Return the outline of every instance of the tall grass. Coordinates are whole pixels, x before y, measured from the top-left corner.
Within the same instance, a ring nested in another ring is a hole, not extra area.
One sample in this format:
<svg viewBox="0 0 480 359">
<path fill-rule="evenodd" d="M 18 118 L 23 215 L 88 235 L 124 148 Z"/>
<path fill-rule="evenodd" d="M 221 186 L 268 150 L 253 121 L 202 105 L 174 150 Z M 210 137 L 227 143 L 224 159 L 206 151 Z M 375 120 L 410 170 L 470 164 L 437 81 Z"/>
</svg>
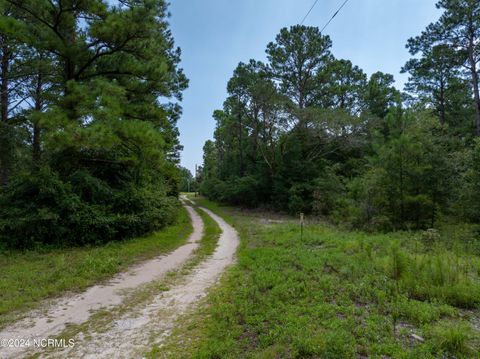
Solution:
<svg viewBox="0 0 480 359">
<path fill-rule="evenodd" d="M 473 258 L 467 253 L 461 253 L 458 247 L 453 251 L 439 246 L 421 253 L 412 253 L 394 244 L 391 250 L 391 254 L 385 265 L 385 272 L 397 283 L 399 290 L 410 298 L 424 301 L 437 302 L 467 309 L 476 309 L 480 304 L 480 281 L 477 268 L 480 263 L 478 257 Z M 377 257 L 377 262 L 385 261 L 385 258 Z"/>
</svg>

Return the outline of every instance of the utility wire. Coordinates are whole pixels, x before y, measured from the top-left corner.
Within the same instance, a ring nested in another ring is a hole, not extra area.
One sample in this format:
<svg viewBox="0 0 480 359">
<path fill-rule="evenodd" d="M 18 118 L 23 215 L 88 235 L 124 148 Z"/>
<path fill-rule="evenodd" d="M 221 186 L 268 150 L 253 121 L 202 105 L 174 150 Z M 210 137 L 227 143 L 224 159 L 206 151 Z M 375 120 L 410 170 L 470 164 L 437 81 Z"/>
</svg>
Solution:
<svg viewBox="0 0 480 359">
<path fill-rule="evenodd" d="M 350 0 L 345 0 L 344 2 L 325 25 L 320 32 L 323 33 L 323 32 L 343 8 L 347 3 Z"/>
<path fill-rule="evenodd" d="M 302 26 L 304 22 L 313 9 L 315 7 L 319 0 L 316 0 L 312 6 L 304 17 L 302 21 L 301 20 L 301 24 Z"/>
<path fill-rule="evenodd" d="M 323 32 L 338 14 L 348 2 L 350 0 L 345 0 L 343 3 L 333 15 L 330 19 L 325 25 L 320 32 L 323 33 Z M 316 0 L 305 16 L 301 22 L 301 24 L 302 26 L 304 22 L 311 12 L 318 2 L 318 0 Z"/>
</svg>

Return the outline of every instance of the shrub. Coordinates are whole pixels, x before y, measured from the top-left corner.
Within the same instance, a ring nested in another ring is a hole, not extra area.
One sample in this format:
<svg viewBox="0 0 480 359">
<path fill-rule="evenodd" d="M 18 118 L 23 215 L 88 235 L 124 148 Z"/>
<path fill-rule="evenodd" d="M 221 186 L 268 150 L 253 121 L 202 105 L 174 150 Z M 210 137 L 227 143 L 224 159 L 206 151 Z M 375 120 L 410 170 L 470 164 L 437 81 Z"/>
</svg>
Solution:
<svg viewBox="0 0 480 359">
<path fill-rule="evenodd" d="M 480 211 L 480 139 L 476 139 L 475 144 L 471 150 L 467 153 L 467 169 L 462 178 L 462 185 L 457 189 L 459 193 L 456 204 L 458 208 L 456 209 L 462 219 L 470 221 L 474 223 L 480 223 L 480 216 L 478 215 Z"/>
<path fill-rule="evenodd" d="M 260 186 L 260 182 L 253 176 L 247 176 L 243 177 L 237 178 L 226 182 L 224 190 L 222 197 L 222 201 L 233 204 L 254 207 L 258 205 L 260 201 L 259 193 L 261 193 Z"/>
<path fill-rule="evenodd" d="M 289 191 L 289 198 L 288 209 L 290 213 L 295 214 L 302 212 L 308 213 L 312 211 L 313 191 L 313 186 L 308 183 L 299 183 L 292 186 Z"/>
<path fill-rule="evenodd" d="M 421 240 L 426 246 L 430 248 L 440 239 L 440 235 L 438 231 L 436 229 L 430 228 L 420 233 L 421 239 Z"/>
<path fill-rule="evenodd" d="M 0 241 L 9 247 L 28 248 L 38 244 L 58 246 L 96 244 L 145 234 L 163 227 L 173 221 L 176 214 L 177 200 L 171 197 L 167 197 L 161 189 L 130 185 L 114 188 L 97 178 L 91 176 L 86 172 L 77 172 L 67 181 L 61 179 L 58 174 L 47 167 L 42 167 L 35 174 L 17 176 L 0 194 Z"/>
<path fill-rule="evenodd" d="M 477 307 L 480 303 L 480 285 L 477 280 L 469 275 L 465 275 L 466 265 L 447 253 L 436 253 L 438 254 L 415 258 L 409 255 L 408 264 L 408 269 L 402 276 L 400 283 L 402 289 L 407 293 L 410 298 L 421 300 L 435 301 L 462 308 L 472 309 Z"/>
<path fill-rule="evenodd" d="M 225 189 L 226 187 L 224 182 L 216 178 L 208 178 L 203 181 L 201 185 L 200 191 L 210 199 L 219 201 L 222 197 Z"/>
</svg>

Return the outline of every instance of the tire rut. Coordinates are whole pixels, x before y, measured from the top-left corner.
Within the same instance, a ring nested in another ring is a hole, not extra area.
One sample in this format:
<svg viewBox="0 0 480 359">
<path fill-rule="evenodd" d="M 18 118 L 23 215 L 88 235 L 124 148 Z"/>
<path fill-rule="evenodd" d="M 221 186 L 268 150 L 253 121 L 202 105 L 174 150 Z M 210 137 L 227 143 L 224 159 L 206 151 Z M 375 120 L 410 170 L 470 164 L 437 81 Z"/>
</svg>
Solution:
<svg viewBox="0 0 480 359">
<path fill-rule="evenodd" d="M 169 271 L 180 268 L 192 255 L 194 251 L 198 246 L 203 234 L 204 225 L 201 218 L 192 207 L 184 204 L 192 220 L 193 232 L 189 237 L 187 243 L 167 254 L 134 266 L 105 283 L 92 286 L 81 294 L 68 295 L 56 300 L 45 302 L 42 309 L 32 311 L 23 319 L 0 331 L 0 339 L 21 339 L 29 342 L 29 347 L 11 348 L 0 347 L 0 359 L 17 358 L 35 353 L 39 350 L 32 350 L 34 339 L 43 339 L 60 334 L 69 324 L 80 324 L 86 322 L 94 312 L 101 310 L 108 310 L 121 304 L 125 297 L 125 291 L 134 289 L 163 277 Z"/>
</svg>

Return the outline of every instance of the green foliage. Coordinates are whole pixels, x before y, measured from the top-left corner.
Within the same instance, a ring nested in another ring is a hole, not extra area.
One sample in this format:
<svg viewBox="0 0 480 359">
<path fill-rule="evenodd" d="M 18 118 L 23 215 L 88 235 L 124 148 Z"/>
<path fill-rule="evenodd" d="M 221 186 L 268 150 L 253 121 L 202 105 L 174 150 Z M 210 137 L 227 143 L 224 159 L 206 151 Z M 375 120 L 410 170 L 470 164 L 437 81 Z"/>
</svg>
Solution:
<svg viewBox="0 0 480 359">
<path fill-rule="evenodd" d="M 472 149 L 468 152 L 466 161 L 467 169 L 463 176 L 462 186 L 459 192 L 459 208 L 465 219 L 473 222 L 480 223 L 479 212 L 480 214 L 480 140 L 476 139 L 475 144 Z"/>
<path fill-rule="evenodd" d="M 471 132 L 471 125 L 467 124 L 471 121 L 472 113 L 469 98 L 472 97 L 470 86 L 467 81 L 462 78 L 460 68 L 461 64 L 461 60 L 457 55 L 454 50 L 447 45 L 437 45 L 427 49 L 421 59 L 416 58 L 409 60 L 402 70 L 404 72 L 408 71 L 411 75 L 409 82 L 406 87 L 407 90 L 417 96 L 417 100 L 433 106 L 436 115 L 442 124 L 448 124 L 453 129 L 462 133 Z M 413 54 L 415 54 L 415 48 L 411 47 Z"/>
<path fill-rule="evenodd" d="M 423 57 L 419 63 L 434 60 L 427 65 L 431 71 L 427 76 L 424 71 L 416 78 L 422 82 L 426 79 L 432 79 L 432 73 L 436 79 L 432 83 L 434 87 L 438 87 L 439 76 L 445 76 L 439 90 L 443 87 L 444 93 L 434 99 L 441 114 L 442 120 L 446 120 L 446 109 L 451 105 L 446 103 L 450 94 L 446 93 L 451 84 L 449 77 L 456 72 L 463 72 L 462 67 L 468 69 L 467 80 L 471 85 L 474 101 L 468 101 L 474 113 L 475 135 L 480 137 L 480 84 L 478 74 L 478 65 L 480 58 L 478 47 L 480 36 L 480 4 L 475 0 L 439 0 L 436 7 L 444 11 L 437 22 L 431 23 L 419 36 L 409 39 L 407 46 L 413 56 L 421 52 Z M 461 85 L 463 78 L 458 75 L 454 82 Z M 455 100 L 462 104 L 462 97 L 456 97 Z M 439 73 L 446 68 L 451 67 L 443 75 Z M 456 91 L 465 94 L 466 91 L 460 91 Z M 438 54 L 438 49 L 442 50 Z"/>
<path fill-rule="evenodd" d="M 411 75 L 403 93 L 396 89 L 393 75 L 375 72 L 368 78 L 362 70 L 347 60 L 337 59 L 330 53 L 331 39 L 321 34 L 318 28 L 298 25 L 281 29 L 275 40 L 267 44 L 267 64 L 252 59 L 247 63 L 240 63 L 228 83 L 228 95 L 222 110 L 215 111 L 214 118 L 217 123 L 213 141 L 207 141 L 204 148 L 204 164 L 200 178 L 202 192 L 210 198 L 226 203 L 255 207 L 267 207 L 290 213 L 304 212 L 329 217 L 332 221 L 363 229 L 384 231 L 433 228 L 446 220 L 475 222 L 479 219 L 477 167 L 480 160 L 472 126 L 476 111 L 477 123 L 480 124 L 480 101 L 478 89 L 479 2 L 470 0 L 439 1 L 437 6 L 445 11 L 437 23 L 432 24 L 419 36 L 408 41 L 407 47 L 414 57 L 402 69 Z M 472 96 L 477 106 L 472 108 Z"/>
<path fill-rule="evenodd" d="M 187 168 L 181 167 L 179 168 L 180 172 L 179 191 L 182 192 L 192 192 L 197 190 L 197 185 L 195 179 L 191 173 Z"/>
<path fill-rule="evenodd" d="M 0 120 L 0 148 L 2 149 L 0 153 L 0 185 L 8 184 L 9 174 L 11 171 L 14 164 L 15 154 L 15 133 L 11 125 Z"/>
<path fill-rule="evenodd" d="M 299 358 L 310 357 L 333 358 L 377 357 L 406 358 L 435 358 L 446 356 L 461 358 L 473 358 L 479 349 L 480 335 L 473 327 L 476 322 L 480 286 L 479 273 L 473 269 L 480 264 L 480 257 L 471 255 L 465 246 L 452 250 L 441 247 L 429 249 L 411 233 L 373 234 L 346 231 L 320 224 L 308 224 L 300 241 L 299 226 L 288 217 L 274 217 L 282 223 L 265 221 L 271 214 L 263 213 L 262 220 L 258 220 L 258 212 L 240 211 L 201 200 L 201 204 L 221 214 L 239 230 L 242 242 L 238 254 L 238 265 L 230 270 L 220 287 L 211 294 L 207 306 L 199 311 L 195 319 L 203 324 L 194 329 L 193 344 L 178 350 L 180 357 L 209 358 Z M 183 335 L 192 339 L 189 328 L 182 328 Z M 417 296 L 416 289 L 423 291 L 424 297 Z M 411 334 L 415 334 L 424 341 L 415 340 Z M 470 307 L 472 312 L 461 309 Z"/>
<path fill-rule="evenodd" d="M 307 107 L 315 100 L 316 83 L 327 61 L 331 60 L 330 48 L 332 44 L 330 38 L 321 34 L 318 28 L 296 25 L 289 28 L 285 28 L 281 29 L 274 42 L 269 43 L 266 50 L 273 77 L 279 79 L 281 83 L 281 93 L 286 95 L 290 99 L 297 104 L 300 109 Z"/>
<path fill-rule="evenodd" d="M 215 131 L 215 142 L 207 141 L 204 148 L 203 184 L 201 190 L 210 197 L 225 202 L 251 206 L 272 206 L 292 212 L 308 212 L 313 210 L 324 213 L 332 212 L 333 195 L 327 194 L 326 187 L 332 188 L 342 181 L 336 175 L 337 170 L 329 169 L 329 160 L 346 157 L 353 151 L 357 157 L 358 143 L 351 143 L 353 135 L 345 133 L 345 127 L 355 121 L 352 116 L 360 111 L 362 105 L 359 97 L 366 77 L 361 70 L 347 61 L 334 59 L 330 53 L 331 39 L 321 35 L 316 27 L 294 26 L 289 29 L 282 29 L 276 40 L 267 46 L 268 64 L 252 60 L 247 64 L 240 63 L 228 85 L 229 96 L 222 111 L 213 113 L 218 125 Z M 324 158 L 324 153 L 332 153 L 328 158 Z M 321 103 L 325 108 L 317 108 Z M 358 130 L 362 127 L 358 120 Z"/>
<path fill-rule="evenodd" d="M 385 74 L 381 72 L 377 72 L 372 74 L 369 80 L 366 90 L 366 97 L 365 99 L 368 110 L 374 115 L 382 119 L 386 117 L 391 109 L 398 101 L 399 94 L 393 85 L 394 85 L 394 77 L 389 74 Z"/>
<path fill-rule="evenodd" d="M 10 247 L 26 248 L 38 244 L 43 244 L 60 246 L 71 245 L 97 244 L 136 236 L 157 230 L 172 222 L 177 211 L 178 205 L 175 199 L 165 197 L 164 191 L 154 188 L 140 188 L 130 185 L 120 188 L 111 188 L 108 184 L 85 172 L 75 172 L 69 182 L 62 181 L 58 174 L 47 168 L 41 168 L 33 175 L 17 176 L 4 191 L 0 197 L 0 223 L 1 243 Z"/>
<path fill-rule="evenodd" d="M 128 1 L 114 4 L 99 0 L 85 1 L 72 5 L 31 1 L 1 1 L 0 5 L 0 30 L 2 38 L 8 41 L 8 54 L 2 51 L 8 70 L 25 69 L 14 75 L 15 82 L 8 82 L 9 73 L 3 71 L 1 81 L 11 87 L 0 107 L 8 110 L 8 103 L 27 100 L 25 104 L 19 102 L 16 111 L 3 111 L 0 126 L 0 139 L 2 150 L 0 157 L 0 174 L 5 185 L 0 191 L 0 238 L 3 244 L 13 247 L 31 247 L 39 243 L 58 246 L 108 242 L 152 232 L 172 222 L 177 212 L 180 174 L 177 166 L 180 148 L 176 125 L 181 109 L 178 103 L 188 82 L 179 66 L 180 50 L 176 49 L 167 22 L 167 4 L 162 0 Z M 9 139 L 8 151 L 2 151 Z"/>
<path fill-rule="evenodd" d="M 354 197 L 362 210 L 361 217 L 358 221 L 366 227 L 370 226 L 376 229 L 404 228 L 420 228 L 433 227 L 438 216 L 438 208 L 445 207 L 450 195 L 449 191 L 452 179 L 449 175 L 453 173 L 445 148 L 446 140 L 441 137 L 432 137 L 437 125 L 427 117 L 412 118 L 411 115 L 403 115 L 404 121 L 403 127 L 398 135 L 393 135 L 397 129 L 390 129 L 391 139 L 380 146 L 377 151 L 377 156 L 371 159 L 370 168 L 364 176 L 360 178 L 352 188 Z"/>
</svg>

